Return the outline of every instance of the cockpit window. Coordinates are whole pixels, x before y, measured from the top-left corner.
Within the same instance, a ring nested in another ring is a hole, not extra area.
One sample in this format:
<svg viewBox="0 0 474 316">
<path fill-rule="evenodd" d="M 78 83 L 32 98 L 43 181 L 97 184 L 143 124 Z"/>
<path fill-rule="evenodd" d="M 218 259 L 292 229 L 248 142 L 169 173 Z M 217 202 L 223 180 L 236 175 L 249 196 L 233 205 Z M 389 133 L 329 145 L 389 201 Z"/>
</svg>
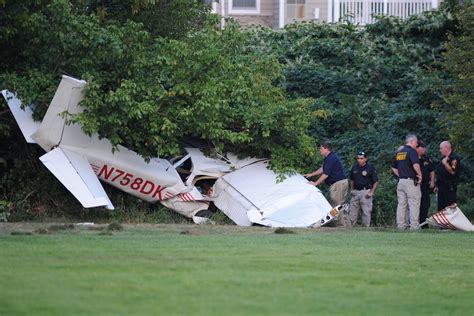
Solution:
<svg viewBox="0 0 474 316">
<path fill-rule="evenodd" d="M 179 156 L 169 160 L 173 165 L 173 166 L 180 176 L 181 179 L 184 183 L 188 177 L 191 173 L 192 167 L 193 167 L 191 157 L 188 153 L 188 155 L 180 156 Z"/>
</svg>

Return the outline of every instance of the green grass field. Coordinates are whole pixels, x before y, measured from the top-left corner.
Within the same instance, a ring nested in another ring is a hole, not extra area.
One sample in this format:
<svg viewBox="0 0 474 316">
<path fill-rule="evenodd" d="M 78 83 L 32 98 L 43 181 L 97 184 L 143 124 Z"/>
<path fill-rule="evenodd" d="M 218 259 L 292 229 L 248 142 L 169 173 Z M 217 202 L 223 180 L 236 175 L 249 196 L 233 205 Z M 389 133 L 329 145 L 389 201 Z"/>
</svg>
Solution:
<svg viewBox="0 0 474 316">
<path fill-rule="evenodd" d="M 265 228 L 241 228 L 233 226 L 194 226 L 188 225 L 126 226 L 123 231 L 110 232 L 82 229 L 58 230 L 51 232 L 33 227 L 22 227 L 21 232 L 32 231 L 33 235 L 24 235 L 0 225 L 0 315 L 267 315 L 339 315 L 474 315 L 474 234 L 432 230 L 417 232 L 399 232 L 392 230 L 340 230 L 336 229 L 304 230 L 294 229 L 295 234 L 275 234 L 274 230 Z"/>
</svg>

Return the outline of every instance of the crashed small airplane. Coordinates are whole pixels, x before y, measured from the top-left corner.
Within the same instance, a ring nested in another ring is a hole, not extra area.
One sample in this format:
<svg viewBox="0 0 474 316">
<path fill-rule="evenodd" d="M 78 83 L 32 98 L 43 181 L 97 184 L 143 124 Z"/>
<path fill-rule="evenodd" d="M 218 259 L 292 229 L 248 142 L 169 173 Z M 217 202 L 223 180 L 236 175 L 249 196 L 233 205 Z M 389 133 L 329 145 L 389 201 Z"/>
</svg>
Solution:
<svg viewBox="0 0 474 316">
<path fill-rule="evenodd" d="M 48 152 L 39 159 L 79 201 L 86 208 L 106 206 L 109 210 L 114 208 L 99 180 L 109 184 L 148 202 L 154 203 L 159 202 L 165 206 L 199 223 L 206 221 L 212 210 L 219 209 L 238 225 L 247 226 L 254 224 L 273 227 L 315 227 L 326 224 L 331 221 L 343 211 L 345 206 L 332 207 L 318 188 L 307 184 L 307 180 L 302 175 L 296 174 L 278 183 L 276 174 L 267 168 L 269 163 L 267 159 L 248 158 L 240 159 L 231 153 L 217 158 L 206 157 L 198 148 L 185 148 L 187 153 L 182 157 L 169 160 L 155 157 L 148 162 L 135 152 L 122 146 L 113 151 L 111 142 L 106 139 L 99 139 L 98 135 L 87 136 L 79 124 L 68 124 L 61 113 L 79 114 L 82 110 L 79 104 L 83 97 L 83 88 L 87 85 L 85 81 L 64 76 L 41 123 L 33 121 L 31 108 L 27 105 L 22 109 L 21 101 L 11 92 L 3 89 L 2 93 L 27 142 L 36 143 Z"/>
</svg>

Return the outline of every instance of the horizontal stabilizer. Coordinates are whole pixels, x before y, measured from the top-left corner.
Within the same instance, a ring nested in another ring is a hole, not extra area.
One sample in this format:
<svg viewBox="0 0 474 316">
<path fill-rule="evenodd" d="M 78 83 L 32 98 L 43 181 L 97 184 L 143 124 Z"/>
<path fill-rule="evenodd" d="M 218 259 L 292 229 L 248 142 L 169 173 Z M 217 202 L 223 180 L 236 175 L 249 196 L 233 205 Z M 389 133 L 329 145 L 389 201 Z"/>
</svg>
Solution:
<svg viewBox="0 0 474 316">
<path fill-rule="evenodd" d="M 112 204 L 97 177 L 86 159 L 77 153 L 67 150 L 58 147 L 46 154 L 40 157 L 41 161 L 80 202 L 86 208 L 104 206 L 109 209 L 114 209 Z"/>
<path fill-rule="evenodd" d="M 21 107 L 21 101 L 12 93 L 6 90 L 2 90 L 2 94 L 6 101 L 16 121 L 19 126 L 21 131 L 25 138 L 28 143 L 35 143 L 37 142 L 30 137 L 40 128 L 40 122 L 35 122 L 33 118 L 33 112 L 31 108 L 27 105 L 23 110 Z"/>
</svg>

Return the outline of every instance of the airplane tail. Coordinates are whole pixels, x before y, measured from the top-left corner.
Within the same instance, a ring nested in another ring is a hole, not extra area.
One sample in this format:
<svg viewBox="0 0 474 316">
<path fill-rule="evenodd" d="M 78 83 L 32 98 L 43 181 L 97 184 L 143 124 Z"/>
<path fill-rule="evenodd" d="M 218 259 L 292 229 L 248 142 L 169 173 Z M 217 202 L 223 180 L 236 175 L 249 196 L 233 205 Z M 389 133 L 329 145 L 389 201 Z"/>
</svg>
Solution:
<svg viewBox="0 0 474 316">
<path fill-rule="evenodd" d="M 39 128 L 31 137 L 46 151 L 50 151 L 61 142 L 66 121 L 65 117 L 61 114 L 67 111 L 69 114 L 76 114 L 82 112 L 78 104 L 83 98 L 82 90 L 86 83 L 84 80 L 80 80 L 67 76 L 63 75 L 62 79 Z"/>
<path fill-rule="evenodd" d="M 83 110 L 78 105 L 83 97 L 82 89 L 87 83 L 64 75 L 41 123 L 35 122 L 32 115 L 33 111 L 28 105 L 22 109 L 20 100 L 12 93 L 4 89 L 2 93 L 24 136 L 29 143 L 38 143 L 47 153 L 39 158 L 42 162 L 80 202 L 85 208 L 103 206 L 109 209 L 114 209 L 112 204 L 92 168 L 88 160 L 79 153 L 59 146 L 63 139 L 73 139 L 76 143 L 82 140 L 82 135 L 89 140 L 90 138 L 81 132 L 78 126 L 67 128 L 64 113 L 77 114 Z"/>
</svg>

